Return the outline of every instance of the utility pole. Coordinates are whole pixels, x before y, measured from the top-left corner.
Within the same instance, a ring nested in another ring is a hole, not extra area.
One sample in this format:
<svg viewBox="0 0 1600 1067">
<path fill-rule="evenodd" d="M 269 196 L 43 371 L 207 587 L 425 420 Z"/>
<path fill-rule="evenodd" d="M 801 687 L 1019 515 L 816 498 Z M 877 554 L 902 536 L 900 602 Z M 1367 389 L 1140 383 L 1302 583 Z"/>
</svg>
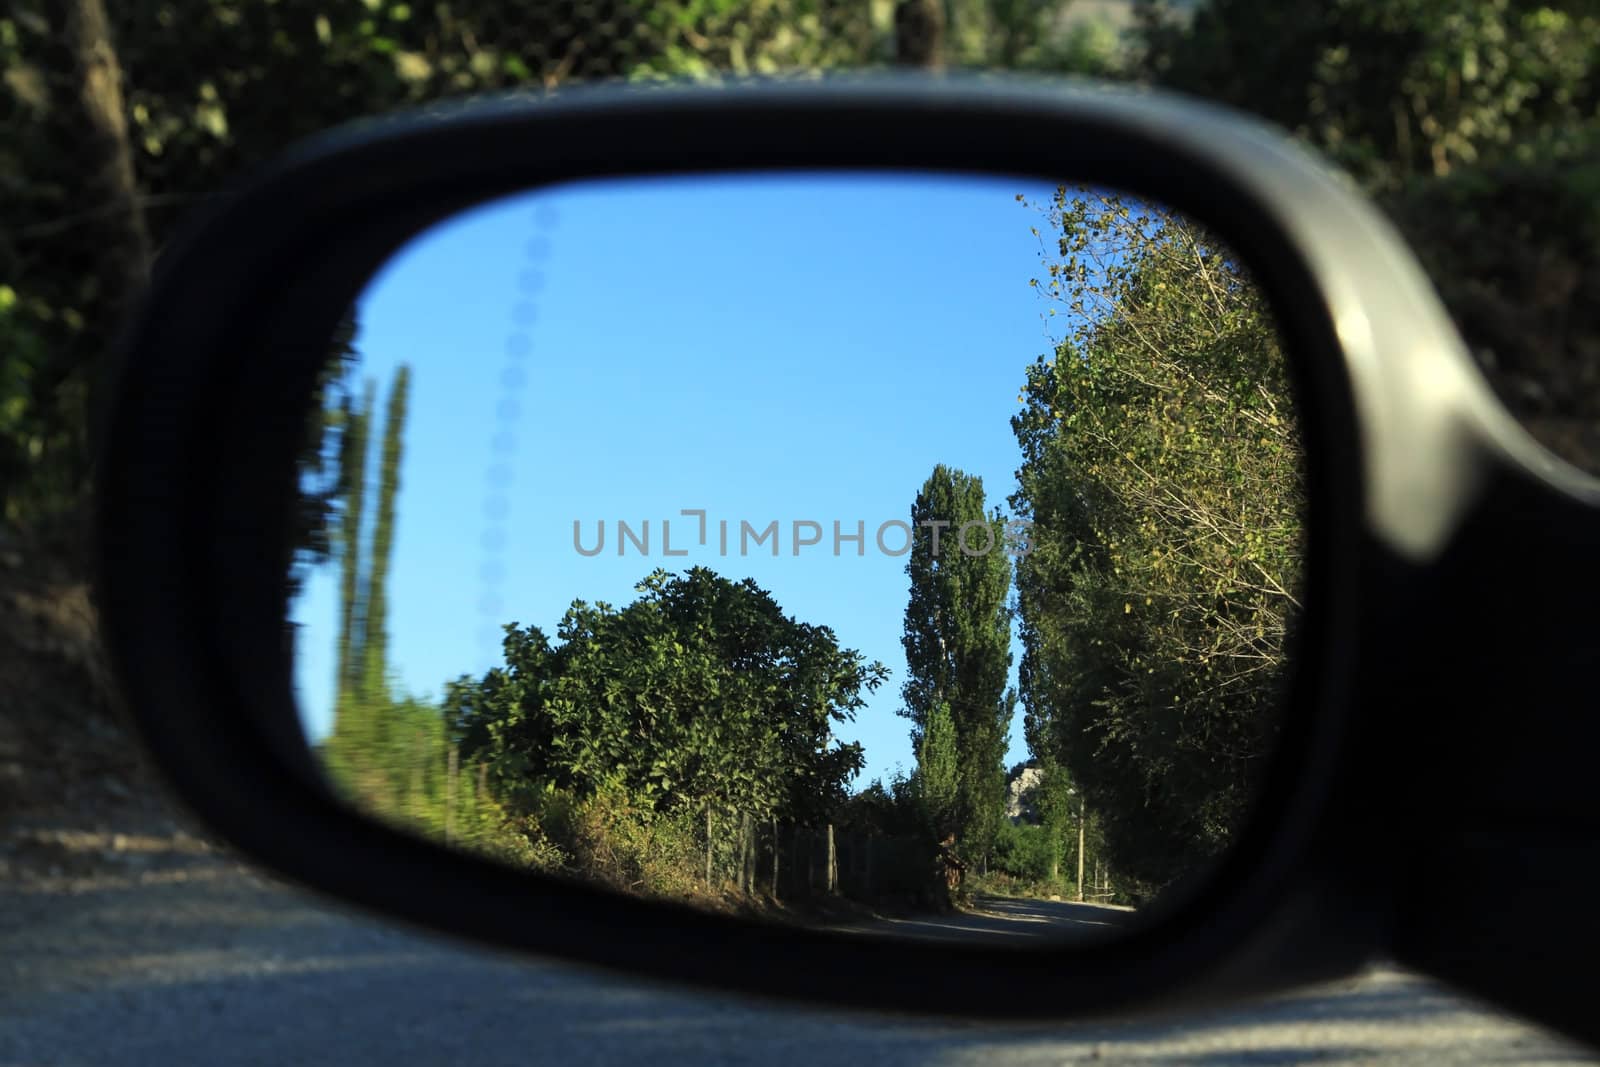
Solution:
<svg viewBox="0 0 1600 1067">
<path fill-rule="evenodd" d="M 1080 796 L 1080 813 L 1078 843 L 1077 889 L 1077 901 L 1084 902 L 1085 850 L 1086 799 Z"/>
</svg>

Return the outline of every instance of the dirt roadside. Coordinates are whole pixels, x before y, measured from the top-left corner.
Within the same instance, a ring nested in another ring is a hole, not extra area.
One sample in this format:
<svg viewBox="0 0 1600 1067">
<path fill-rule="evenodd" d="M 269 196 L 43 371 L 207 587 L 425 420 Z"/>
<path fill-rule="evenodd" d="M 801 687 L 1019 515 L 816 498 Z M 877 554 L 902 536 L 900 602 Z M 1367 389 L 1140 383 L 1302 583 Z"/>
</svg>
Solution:
<svg viewBox="0 0 1600 1067">
<path fill-rule="evenodd" d="M 95 615 L 87 583 L 51 553 L 28 552 L 0 543 L 0 883 L 30 883 L 122 869 L 155 856 L 221 848 L 171 796 L 145 759 L 114 693 L 111 671 L 99 643 Z"/>
</svg>

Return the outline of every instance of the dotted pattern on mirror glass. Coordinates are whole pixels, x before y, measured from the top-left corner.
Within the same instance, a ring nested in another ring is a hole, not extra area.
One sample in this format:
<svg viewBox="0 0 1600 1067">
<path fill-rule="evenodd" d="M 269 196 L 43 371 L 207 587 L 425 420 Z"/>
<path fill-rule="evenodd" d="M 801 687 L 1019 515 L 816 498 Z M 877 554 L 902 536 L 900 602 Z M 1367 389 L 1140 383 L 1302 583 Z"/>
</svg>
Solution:
<svg viewBox="0 0 1600 1067">
<path fill-rule="evenodd" d="M 483 656 L 490 662 L 498 662 L 507 608 L 500 591 L 508 571 L 504 557 L 508 546 L 518 426 L 534 348 L 532 333 L 539 314 L 538 300 L 545 284 L 545 265 L 551 247 L 550 234 L 559 219 L 554 206 L 545 201 L 532 208 L 532 235 L 523 247 L 523 264 L 516 276 L 502 365 L 498 375 L 499 399 L 495 407 L 489 445 L 491 461 L 487 469 L 483 514 L 485 524 L 481 539 L 482 561 L 479 571 L 478 638 Z"/>
</svg>

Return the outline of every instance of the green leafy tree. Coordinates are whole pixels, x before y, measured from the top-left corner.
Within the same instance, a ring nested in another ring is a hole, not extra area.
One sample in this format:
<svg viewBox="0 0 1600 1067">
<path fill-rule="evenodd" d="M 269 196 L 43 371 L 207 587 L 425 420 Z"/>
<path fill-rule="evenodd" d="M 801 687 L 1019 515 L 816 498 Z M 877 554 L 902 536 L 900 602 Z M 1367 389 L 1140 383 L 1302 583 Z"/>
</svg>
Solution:
<svg viewBox="0 0 1600 1067">
<path fill-rule="evenodd" d="M 1067 18 L 1079 6 L 1070 0 L 946 0 L 947 46 L 949 65 L 969 68 L 1057 72 L 1101 76 L 1118 74 L 1127 60 L 1126 49 L 1117 32 L 1104 17 Z"/>
<path fill-rule="evenodd" d="M 955 726 L 947 703 L 941 702 L 930 709 L 926 727 L 917 751 L 916 783 L 926 822 L 935 839 L 941 840 L 949 833 L 960 833 L 961 799 L 961 763 Z"/>
<path fill-rule="evenodd" d="M 1010 665 L 1011 612 L 1007 602 L 1011 576 L 1006 529 L 998 511 L 987 515 L 981 478 L 938 464 L 914 500 L 910 516 L 915 535 L 906 569 L 911 584 L 902 639 L 908 664 L 901 714 L 913 721 L 912 741 L 921 761 L 936 708 L 948 714 L 952 727 L 958 780 L 952 818 L 959 839 L 975 858 L 987 852 L 999 823 L 1004 799 L 1004 757 L 1015 696 L 1006 686 Z M 924 786 L 935 785 L 924 771 Z"/>
<path fill-rule="evenodd" d="M 93 424 L 109 345 L 181 217 L 249 168 L 261 164 L 295 140 L 349 120 L 452 95 L 526 87 L 549 88 L 574 79 L 621 78 L 649 69 L 691 74 L 693 56 L 665 54 L 687 41 L 721 62 L 733 54 L 775 55 L 783 63 L 848 61 L 843 54 L 806 44 L 844 38 L 833 16 L 789 29 L 780 24 L 786 10 L 807 7 L 805 0 L 777 5 L 749 38 L 742 4 L 606 0 L 574 6 L 538 0 L 471 0 L 421 5 L 395 0 L 334 4 L 313 0 L 179 0 L 113 5 L 97 0 L 19 0 L 0 15 L 0 283 L 6 293 L 4 338 L 28 337 L 28 349 L 11 348 L 0 370 L 0 402 L 12 412 L 0 443 L 0 462 L 26 460 L 20 477 L 6 482 L 5 505 L 19 523 L 50 520 L 70 533 L 87 484 Z M 721 45 L 696 32 L 706 7 L 715 9 Z"/>
<path fill-rule="evenodd" d="M 1030 744 L 1065 767 L 1104 827 L 1113 865 L 1135 880 L 1157 887 L 1220 852 L 1240 825 L 1277 732 L 1288 636 L 1299 608 L 1304 485 L 1283 355 L 1263 298 L 1238 263 L 1212 237 L 1183 217 L 1093 191 L 1061 188 L 1043 212 L 1056 245 L 1040 288 L 1071 329 L 1054 354 L 1028 368 L 1021 412 L 1012 420 L 1024 457 L 1013 506 L 1035 523 L 1017 578 L 1025 654 L 1022 675 Z"/>
<path fill-rule="evenodd" d="M 484 731 L 497 782 L 526 796 L 545 788 L 570 791 L 580 799 L 615 785 L 647 809 L 667 814 L 715 809 L 809 821 L 822 818 L 846 798 L 846 785 L 864 762 L 860 745 L 838 741 L 833 728 L 853 719 L 867 692 L 882 684 L 887 669 L 839 646 L 831 630 L 792 620 L 754 581 L 733 582 L 701 567 L 676 576 L 658 570 L 638 585 L 639 599 L 625 608 L 575 601 L 562 620 L 553 646 L 536 627 L 507 627 L 504 667 L 489 671 L 473 694 L 463 685 L 452 690 L 456 708 L 469 710 L 459 729 L 464 737 Z"/>
<path fill-rule="evenodd" d="M 1048 859 L 1048 880 L 1058 882 L 1062 874 L 1062 865 L 1073 846 L 1072 837 L 1080 813 L 1075 810 L 1074 799 L 1076 794 L 1066 770 L 1054 757 L 1052 752 L 1039 760 L 1040 777 L 1034 789 L 1033 801 L 1038 817 L 1044 851 Z"/>
<path fill-rule="evenodd" d="M 1143 3 L 1138 76 L 1255 112 L 1286 127 L 1351 170 L 1387 211 L 1420 257 L 1475 357 L 1502 400 L 1544 445 L 1581 468 L 1600 469 L 1600 313 L 1600 269 L 1592 253 L 1600 228 L 1600 83 L 1593 73 L 1600 46 L 1600 12 L 1592 4 L 1530 0 L 1351 0 L 1330 4 L 1308 0 L 1211 0 L 1186 21 L 1158 4 Z"/>
<path fill-rule="evenodd" d="M 1592 76 L 1593 58 L 1600 53 L 1600 14 L 1591 5 L 1520 0 L 1246 0 L 1209 0 L 1188 20 L 1174 18 L 1167 5 L 1142 2 L 1143 74 L 1167 85 L 1236 104 L 1279 122 L 1332 154 L 1371 184 L 1389 186 L 1414 175 L 1444 176 L 1463 166 L 1522 156 L 1565 140 L 1596 115 L 1600 85 Z"/>
<path fill-rule="evenodd" d="M 293 544 L 298 548 L 291 575 L 291 599 L 298 594 L 308 571 L 335 558 L 345 503 L 351 498 L 351 473 L 345 466 L 347 438 L 356 430 L 351 378 L 360 358 L 356 345 L 358 323 L 353 306 L 343 317 L 329 345 L 329 356 L 317 379 L 300 460 L 301 482 Z M 364 440 L 358 446 L 364 454 Z"/>
<path fill-rule="evenodd" d="M 49 360 L 46 341 L 19 311 L 16 290 L 0 285 L 0 507 L 0 517 L 9 530 L 34 523 L 39 517 L 54 515 L 70 507 L 78 488 L 71 471 L 51 462 L 49 458 L 76 446 L 75 428 L 40 407 L 34 389 Z"/>
</svg>

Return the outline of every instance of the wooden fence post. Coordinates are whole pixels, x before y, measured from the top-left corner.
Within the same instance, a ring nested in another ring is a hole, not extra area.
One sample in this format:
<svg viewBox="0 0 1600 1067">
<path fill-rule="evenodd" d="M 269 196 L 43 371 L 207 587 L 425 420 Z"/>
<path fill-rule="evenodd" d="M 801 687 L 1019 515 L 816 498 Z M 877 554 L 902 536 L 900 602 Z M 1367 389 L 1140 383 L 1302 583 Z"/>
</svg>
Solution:
<svg viewBox="0 0 1600 1067">
<path fill-rule="evenodd" d="M 1080 809 L 1077 864 L 1077 889 L 1076 898 L 1078 902 L 1084 901 L 1085 850 L 1086 798 L 1080 798 Z"/>
<path fill-rule="evenodd" d="M 838 867 L 834 825 L 830 821 L 826 828 L 826 860 L 827 866 L 826 875 L 827 893 L 831 895 L 836 893 L 838 889 Z"/>
<path fill-rule="evenodd" d="M 446 805 L 445 840 L 446 844 L 452 843 L 455 835 L 456 807 L 459 776 L 459 745 L 452 745 L 448 753 L 447 774 Z"/>
<path fill-rule="evenodd" d="M 812 830 L 808 827 L 805 831 L 807 876 L 806 881 L 806 896 L 811 896 L 814 892 L 816 884 L 816 852 L 814 836 Z"/>
<path fill-rule="evenodd" d="M 742 893 L 749 894 L 753 889 L 751 874 L 751 822 L 749 812 L 744 810 L 741 814 L 740 825 L 740 868 L 739 875 L 740 889 Z"/>
<path fill-rule="evenodd" d="M 791 856 L 789 879 L 789 884 L 797 894 L 804 895 L 804 889 L 801 883 L 802 872 L 800 839 L 801 835 L 801 828 L 796 824 L 790 824 L 789 849 Z"/>
<path fill-rule="evenodd" d="M 713 862 L 713 839 L 712 808 L 709 799 L 706 806 L 705 816 L 706 855 L 705 862 L 705 883 L 708 889 L 712 886 Z"/>
<path fill-rule="evenodd" d="M 759 828 L 759 822 L 753 817 L 747 815 L 746 822 L 747 854 L 747 869 L 746 876 L 747 890 L 752 894 L 756 893 L 756 885 L 758 880 L 760 835 Z"/>
</svg>

